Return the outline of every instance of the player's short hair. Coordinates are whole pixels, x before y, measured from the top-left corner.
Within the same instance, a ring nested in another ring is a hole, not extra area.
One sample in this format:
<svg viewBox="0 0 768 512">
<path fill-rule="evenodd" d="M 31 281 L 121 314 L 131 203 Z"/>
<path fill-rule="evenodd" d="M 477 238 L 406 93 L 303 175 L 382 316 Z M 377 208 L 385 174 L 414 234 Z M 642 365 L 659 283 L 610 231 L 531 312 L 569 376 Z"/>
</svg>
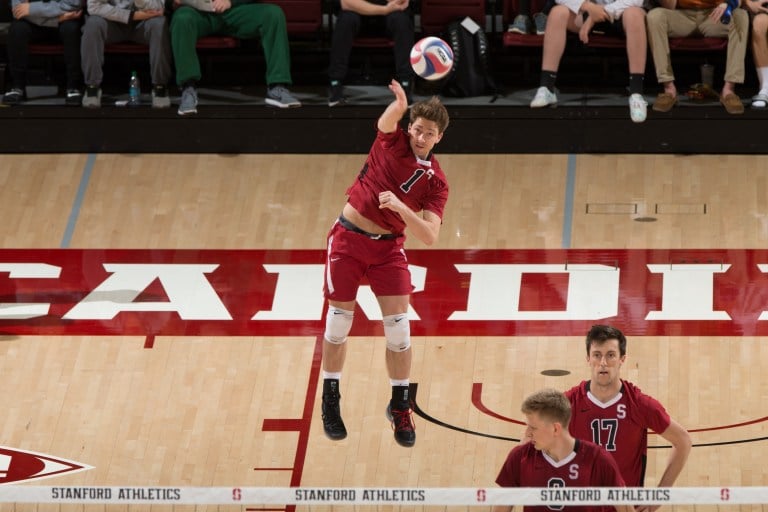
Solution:
<svg viewBox="0 0 768 512">
<path fill-rule="evenodd" d="M 592 343 L 601 344 L 611 339 L 617 339 L 619 344 L 620 356 L 626 356 L 626 350 L 627 340 L 624 334 L 617 328 L 607 325 L 593 325 L 587 334 L 586 339 L 586 348 L 587 354 L 589 357 Z"/>
<path fill-rule="evenodd" d="M 449 122 L 449 116 L 447 110 L 440 100 L 437 96 L 433 96 L 427 100 L 417 102 L 410 108 L 410 123 L 415 122 L 419 117 L 436 123 L 438 127 L 439 133 L 443 133 L 447 129 Z"/>
<path fill-rule="evenodd" d="M 539 416 L 547 420 L 560 423 L 563 427 L 567 429 L 571 415 L 571 405 L 564 393 L 554 389 L 543 389 L 528 396 L 523 402 L 521 410 L 524 414 L 538 413 Z"/>
</svg>

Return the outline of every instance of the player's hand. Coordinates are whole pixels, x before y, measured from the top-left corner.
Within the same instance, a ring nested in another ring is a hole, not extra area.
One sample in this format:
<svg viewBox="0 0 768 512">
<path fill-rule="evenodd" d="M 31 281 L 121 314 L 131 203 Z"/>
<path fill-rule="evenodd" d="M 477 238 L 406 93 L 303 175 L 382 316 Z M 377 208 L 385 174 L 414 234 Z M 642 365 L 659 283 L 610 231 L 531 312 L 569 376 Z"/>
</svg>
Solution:
<svg viewBox="0 0 768 512">
<path fill-rule="evenodd" d="M 611 20 L 610 16 L 602 5 L 595 4 L 591 2 L 587 2 L 587 7 L 588 17 L 593 18 L 593 24 Z"/>
<path fill-rule="evenodd" d="M 727 8 L 727 3 L 723 2 L 715 7 L 710 13 L 709 18 L 714 22 L 719 22 L 722 16 Z"/>
<path fill-rule="evenodd" d="M 77 10 L 79 11 L 72 11 L 64 13 L 58 17 L 59 24 L 60 23 L 70 20 L 80 18 L 82 15 L 82 10 Z"/>
<path fill-rule="evenodd" d="M 223 13 L 231 8 L 231 0 L 213 0 L 212 4 L 213 6 L 214 12 L 219 13 Z"/>
<path fill-rule="evenodd" d="M 579 33 L 579 38 L 584 44 L 588 44 L 589 40 L 589 34 L 595 24 L 592 16 L 588 16 L 586 20 L 585 20 L 580 28 Z"/>
<path fill-rule="evenodd" d="M 393 78 L 388 87 L 392 91 L 395 96 L 395 100 L 400 108 L 404 111 L 408 109 L 408 103 L 406 95 L 400 83 Z"/>
<path fill-rule="evenodd" d="M 389 12 L 402 11 L 407 9 L 409 5 L 409 0 L 387 0 L 387 9 Z"/>
<path fill-rule="evenodd" d="M 386 191 L 379 193 L 379 209 L 388 209 L 399 213 L 406 207 L 404 203 L 391 191 Z"/>
<path fill-rule="evenodd" d="M 29 15 L 29 3 L 25 2 L 17 5 L 13 8 L 13 15 L 15 19 L 20 19 L 25 17 Z"/>
<path fill-rule="evenodd" d="M 133 21 L 139 21 L 161 16 L 164 14 L 163 10 L 155 9 L 153 10 L 149 10 L 135 11 L 133 17 Z"/>
</svg>

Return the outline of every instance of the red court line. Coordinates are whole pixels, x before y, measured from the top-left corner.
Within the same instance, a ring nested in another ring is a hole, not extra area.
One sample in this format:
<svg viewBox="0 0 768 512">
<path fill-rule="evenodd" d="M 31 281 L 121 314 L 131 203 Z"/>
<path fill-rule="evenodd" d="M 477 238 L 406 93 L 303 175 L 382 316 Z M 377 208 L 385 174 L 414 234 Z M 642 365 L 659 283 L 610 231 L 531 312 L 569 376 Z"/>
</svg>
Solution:
<svg viewBox="0 0 768 512">
<path fill-rule="evenodd" d="M 485 406 L 482 401 L 482 383 L 473 383 L 472 392 L 472 404 L 480 411 L 490 416 L 500 420 L 521 425 L 525 425 L 524 422 L 503 416 L 492 411 Z"/>
<path fill-rule="evenodd" d="M 144 347 L 145 349 L 149 349 L 153 348 L 155 339 L 155 335 L 147 335 L 145 339 Z"/>
<path fill-rule="evenodd" d="M 308 383 L 303 413 L 300 419 L 264 419 L 262 427 L 262 431 L 299 431 L 299 436 L 293 468 L 271 468 L 275 470 L 292 470 L 290 487 L 299 487 L 305 464 L 315 397 L 317 390 L 322 358 L 322 336 L 317 336 Z M 296 505 L 289 505 L 284 508 L 271 509 L 255 508 L 246 508 L 246 511 L 273 511 L 277 510 L 289 512 L 295 512 Z M 254 468 L 254 470 L 269 470 L 270 468 Z"/>
<path fill-rule="evenodd" d="M 720 426 L 700 428 L 698 429 L 689 429 L 688 432 L 690 433 L 729 429 L 734 428 L 760 423 L 768 420 L 768 416 L 766 417 L 758 418 L 756 419 L 740 423 L 733 424 Z"/>
<path fill-rule="evenodd" d="M 492 411 L 485 406 L 482 401 L 482 383 L 473 383 L 472 392 L 472 404 L 483 413 L 500 420 L 521 425 L 526 425 L 521 421 L 506 417 Z M 731 429 L 746 426 L 763 422 L 768 420 L 768 416 L 747 421 L 728 425 L 690 429 L 687 431 L 691 433 Z M 649 433 L 655 434 L 653 431 Z"/>
</svg>

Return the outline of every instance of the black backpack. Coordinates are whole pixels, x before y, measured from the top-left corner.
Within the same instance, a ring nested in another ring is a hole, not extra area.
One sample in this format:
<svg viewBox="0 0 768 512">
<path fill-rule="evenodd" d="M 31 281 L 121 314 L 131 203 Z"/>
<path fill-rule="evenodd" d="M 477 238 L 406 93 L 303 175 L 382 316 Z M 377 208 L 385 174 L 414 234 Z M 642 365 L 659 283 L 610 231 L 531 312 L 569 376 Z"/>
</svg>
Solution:
<svg viewBox="0 0 768 512">
<path fill-rule="evenodd" d="M 489 44 L 484 31 L 480 28 L 473 34 L 461 25 L 461 21 L 456 21 L 449 24 L 445 32 L 444 39 L 452 48 L 454 55 L 454 66 L 445 81 L 441 92 L 447 96 L 467 97 L 491 94 L 495 95 L 499 92 L 490 73 L 489 58 Z"/>
</svg>

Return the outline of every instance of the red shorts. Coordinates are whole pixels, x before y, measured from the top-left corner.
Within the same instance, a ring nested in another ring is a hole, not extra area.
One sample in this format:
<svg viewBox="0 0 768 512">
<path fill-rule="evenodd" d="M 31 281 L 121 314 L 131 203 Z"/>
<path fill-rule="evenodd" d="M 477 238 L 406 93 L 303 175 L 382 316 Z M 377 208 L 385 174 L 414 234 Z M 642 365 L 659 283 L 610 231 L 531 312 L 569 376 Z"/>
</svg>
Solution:
<svg viewBox="0 0 768 512">
<path fill-rule="evenodd" d="M 357 292 L 362 280 L 366 277 L 374 294 L 378 296 L 396 296 L 409 295 L 413 290 L 411 278 L 403 245 L 406 237 L 400 236 L 392 240 L 378 240 L 346 229 L 337 221 L 332 227 L 328 235 L 327 256 L 325 267 L 324 296 L 328 299 L 341 302 L 356 301 Z"/>
</svg>

